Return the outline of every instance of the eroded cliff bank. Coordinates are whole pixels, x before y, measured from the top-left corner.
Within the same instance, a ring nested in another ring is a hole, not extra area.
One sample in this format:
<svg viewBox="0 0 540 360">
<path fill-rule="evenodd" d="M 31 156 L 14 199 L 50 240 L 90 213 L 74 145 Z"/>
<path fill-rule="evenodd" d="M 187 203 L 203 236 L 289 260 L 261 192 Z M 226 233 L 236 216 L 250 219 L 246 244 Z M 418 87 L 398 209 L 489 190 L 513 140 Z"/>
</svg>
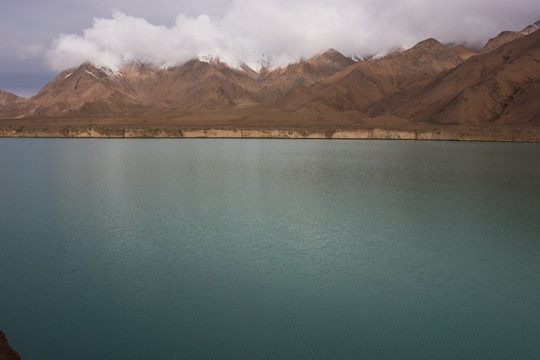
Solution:
<svg viewBox="0 0 540 360">
<path fill-rule="evenodd" d="M 516 142 L 540 142 L 540 129 L 521 127 L 506 127 L 485 129 L 478 127 L 452 127 L 428 129 L 417 128 L 409 129 L 376 128 L 356 129 L 290 129 L 284 128 L 274 129 L 270 128 L 256 129 L 245 128 L 239 129 L 202 128 L 198 129 L 174 127 L 138 127 L 94 126 L 42 127 L 28 126 L 5 126 L 0 128 L 0 137 L 55 138 L 237 138 L 304 139 L 381 139 L 404 140 L 433 140 L 456 141 L 493 141 Z"/>
</svg>

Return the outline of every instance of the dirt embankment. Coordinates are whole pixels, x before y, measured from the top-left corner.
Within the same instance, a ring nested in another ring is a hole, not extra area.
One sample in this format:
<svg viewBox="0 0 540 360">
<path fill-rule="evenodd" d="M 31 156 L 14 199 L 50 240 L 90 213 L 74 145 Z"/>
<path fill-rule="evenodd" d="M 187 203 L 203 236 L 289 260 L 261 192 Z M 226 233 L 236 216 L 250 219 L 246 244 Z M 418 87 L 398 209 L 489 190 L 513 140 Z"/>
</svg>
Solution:
<svg viewBox="0 0 540 360">
<path fill-rule="evenodd" d="M 184 128 L 171 126 L 155 127 L 143 127 L 131 126 L 127 127 L 109 126 L 91 126 L 83 127 L 75 126 L 46 128 L 42 127 L 12 126 L 0 127 L 0 137 L 51 138 L 236 138 L 309 139 L 381 139 L 404 140 L 434 140 L 457 141 L 493 141 L 516 142 L 540 142 L 540 129 L 523 127 L 501 127 L 491 128 L 452 126 L 433 128 L 413 128 L 409 129 L 389 128 L 350 128 L 344 129 L 258 128 Z"/>
</svg>

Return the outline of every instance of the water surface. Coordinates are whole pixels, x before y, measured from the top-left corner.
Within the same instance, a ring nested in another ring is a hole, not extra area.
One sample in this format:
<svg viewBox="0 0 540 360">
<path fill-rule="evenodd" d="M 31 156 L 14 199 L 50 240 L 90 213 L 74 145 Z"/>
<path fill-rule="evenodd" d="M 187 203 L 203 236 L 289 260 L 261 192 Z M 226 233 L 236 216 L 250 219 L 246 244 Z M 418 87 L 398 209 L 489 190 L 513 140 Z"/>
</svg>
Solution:
<svg viewBox="0 0 540 360">
<path fill-rule="evenodd" d="M 376 141 L 234 140 L 166 140 L 0 139 L 0 326 L 23 359 L 127 359 L 246 358 L 253 359 L 402 358 L 481 359 L 536 358 L 540 353 L 540 144 Z"/>
</svg>

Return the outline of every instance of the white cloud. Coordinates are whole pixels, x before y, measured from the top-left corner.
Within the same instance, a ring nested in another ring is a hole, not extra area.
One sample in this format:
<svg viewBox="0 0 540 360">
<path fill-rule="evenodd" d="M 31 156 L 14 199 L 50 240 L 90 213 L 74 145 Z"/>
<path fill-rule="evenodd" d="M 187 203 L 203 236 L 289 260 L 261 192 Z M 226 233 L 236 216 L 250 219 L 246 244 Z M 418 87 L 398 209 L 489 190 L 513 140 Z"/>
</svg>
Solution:
<svg viewBox="0 0 540 360">
<path fill-rule="evenodd" d="M 540 16 L 540 7 L 535 0 L 516 0 L 512 2 L 487 0 L 455 0 L 451 2 L 432 0 L 397 1 L 385 0 L 286 1 L 282 0 L 235 0 L 225 13 L 219 16 L 200 15 L 195 17 L 179 14 L 172 26 L 155 25 L 142 18 L 130 16 L 118 11 L 113 11 L 112 18 L 95 18 L 92 27 L 85 30 L 82 35 L 62 34 L 54 40 L 45 58 L 51 68 L 58 70 L 76 66 L 85 61 L 116 68 L 133 59 L 143 60 L 162 66 L 181 64 L 194 57 L 207 55 L 220 58 L 229 64 L 236 65 L 245 62 L 256 68 L 263 56 L 274 66 L 282 65 L 311 56 L 328 48 L 333 47 L 347 55 L 361 55 L 379 53 L 396 46 L 409 47 L 428 37 L 435 37 L 442 41 L 458 41 L 481 42 L 505 29 L 516 30 L 536 20 L 534 16 Z M 522 21 L 518 28 L 507 27 Z"/>
</svg>

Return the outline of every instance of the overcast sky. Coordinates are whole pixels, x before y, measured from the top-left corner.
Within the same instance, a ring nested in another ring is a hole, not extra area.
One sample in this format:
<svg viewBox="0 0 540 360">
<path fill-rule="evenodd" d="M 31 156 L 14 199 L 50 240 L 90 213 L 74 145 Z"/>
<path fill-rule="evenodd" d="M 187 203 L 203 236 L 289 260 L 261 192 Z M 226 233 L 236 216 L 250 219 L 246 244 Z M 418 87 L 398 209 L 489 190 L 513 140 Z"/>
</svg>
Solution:
<svg viewBox="0 0 540 360">
<path fill-rule="evenodd" d="M 177 65 L 197 56 L 215 56 L 233 65 L 245 62 L 254 67 L 260 67 L 262 61 L 275 67 L 312 56 L 329 48 L 334 48 L 347 55 L 368 55 L 382 53 L 394 47 L 409 47 L 431 36 L 442 42 L 463 42 L 480 45 L 503 30 L 519 30 L 540 19 L 540 0 L 309 0 L 155 0 L 151 1 L 135 0 L 2 0 L 0 15 L 0 88 L 30 97 L 62 70 L 88 61 L 113 67 L 135 59 L 152 62 L 161 66 Z"/>
</svg>

